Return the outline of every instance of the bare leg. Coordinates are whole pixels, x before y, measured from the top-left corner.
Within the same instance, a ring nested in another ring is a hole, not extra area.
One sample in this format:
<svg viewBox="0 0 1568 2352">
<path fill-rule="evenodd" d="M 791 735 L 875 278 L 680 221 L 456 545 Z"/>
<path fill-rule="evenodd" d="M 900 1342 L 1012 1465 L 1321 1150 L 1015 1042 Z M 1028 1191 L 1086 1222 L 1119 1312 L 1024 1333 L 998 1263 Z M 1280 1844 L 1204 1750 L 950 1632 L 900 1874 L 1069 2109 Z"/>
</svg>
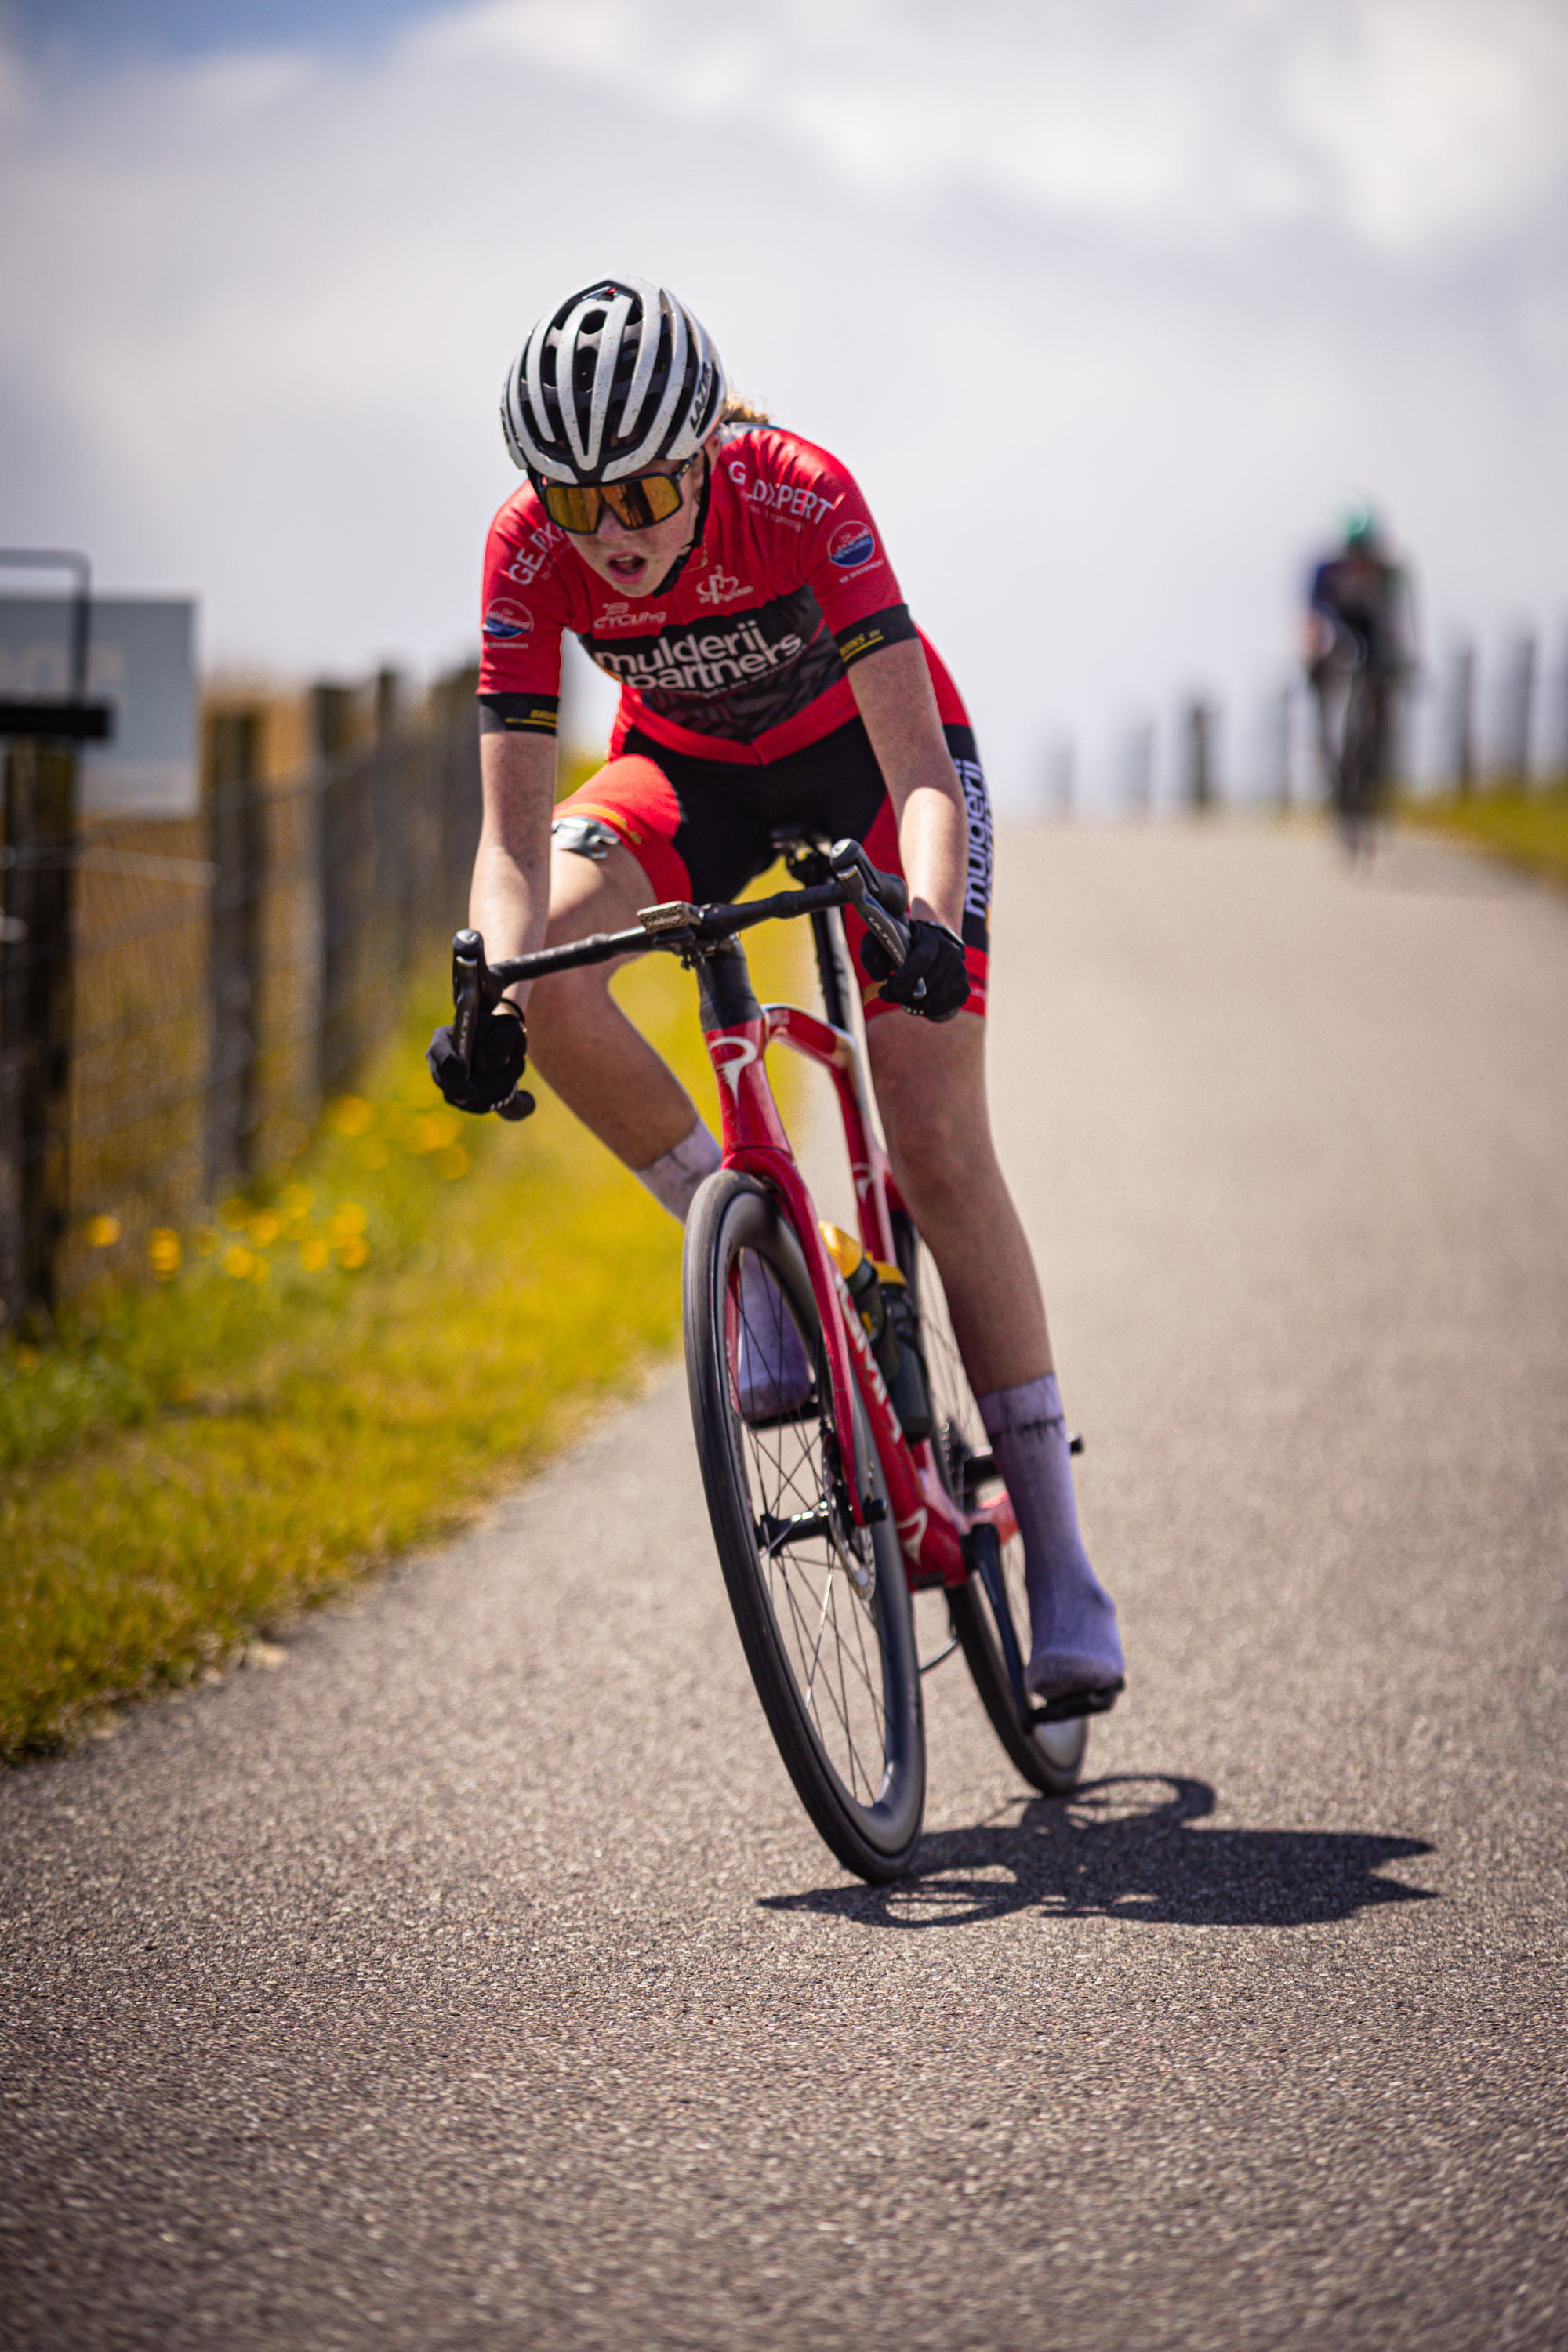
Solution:
<svg viewBox="0 0 1568 2352">
<path fill-rule="evenodd" d="M 1016 1387 L 1053 1370 L 1045 1311 L 1031 1253 L 992 1144 L 985 1089 L 983 1021 L 965 1012 L 948 1024 L 931 1024 L 902 1014 L 884 1015 L 868 1024 L 868 1054 L 895 1178 L 941 1273 L 965 1369 L 976 1395 Z"/>
<path fill-rule="evenodd" d="M 1043 1304 L 1028 1245 L 991 1144 L 984 1082 L 983 1023 L 966 1013 L 935 1027 L 903 1016 L 881 1017 L 868 1024 L 868 1048 L 895 1176 L 942 1275 L 958 1344 L 1023 1536 L 1033 1639 L 1026 1676 L 1029 1688 L 1046 1696 L 1119 1685 L 1124 1670 L 1114 1605 L 1092 1570 L 1079 1530 L 1064 1416 L 1052 1367 Z"/>
<path fill-rule="evenodd" d="M 533 984 L 527 1005 L 531 1055 L 543 1076 L 576 1116 L 631 1169 L 645 1169 L 690 1133 L 700 1114 L 672 1071 L 622 1013 L 608 992 L 615 964 L 550 975 Z M 618 844 L 602 862 L 557 849 L 552 852 L 548 944 L 558 945 L 595 932 L 626 929 L 655 895 L 639 863 Z"/>
</svg>

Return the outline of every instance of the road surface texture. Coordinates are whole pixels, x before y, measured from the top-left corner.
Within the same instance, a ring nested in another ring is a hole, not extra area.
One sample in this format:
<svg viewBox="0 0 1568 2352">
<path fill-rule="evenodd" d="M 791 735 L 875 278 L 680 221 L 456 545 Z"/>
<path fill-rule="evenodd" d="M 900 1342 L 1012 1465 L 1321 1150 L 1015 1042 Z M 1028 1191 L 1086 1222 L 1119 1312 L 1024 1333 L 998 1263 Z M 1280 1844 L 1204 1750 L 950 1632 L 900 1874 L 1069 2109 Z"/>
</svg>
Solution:
<svg viewBox="0 0 1568 2352">
<path fill-rule="evenodd" d="M 296 1629 L 285 1662 L 135 1715 L 112 1741 L 11 1777 L 0 1793 L 6 1987 L 0 2342 L 31 2347 L 1550 2347 L 1568 2341 L 1563 1776 L 1568 1305 L 1568 906 L 1436 846 L 1396 843 L 1369 877 L 1347 875 L 1322 837 L 1258 827 L 1005 835 L 994 1049 L 999 1129 L 1048 1281 L 1091 1548 L 1121 1601 L 1131 1681 L 1074 1803 L 1037 1802 L 1016 1783 L 953 1659 L 929 1681 L 929 1829 L 909 1881 L 877 1894 L 844 1878 L 799 1811 L 748 1684 L 710 1546 L 678 1369 L 458 1544 Z"/>
</svg>

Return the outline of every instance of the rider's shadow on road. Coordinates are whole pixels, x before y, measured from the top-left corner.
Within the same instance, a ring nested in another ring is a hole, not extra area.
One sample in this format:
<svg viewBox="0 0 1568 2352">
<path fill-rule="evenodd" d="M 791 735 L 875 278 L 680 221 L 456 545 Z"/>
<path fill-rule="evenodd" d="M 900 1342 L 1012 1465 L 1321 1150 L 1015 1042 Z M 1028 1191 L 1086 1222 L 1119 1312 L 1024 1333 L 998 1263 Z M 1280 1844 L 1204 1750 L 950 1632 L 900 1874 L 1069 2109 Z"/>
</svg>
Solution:
<svg viewBox="0 0 1568 2352">
<path fill-rule="evenodd" d="M 1015 1818 L 926 1835 L 906 1876 L 892 1885 L 842 1887 L 763 1898 L 763 1908 L 835 1913 L 911 1929 L 967 1924 L 1035 1908 L 1067 1916 L 1105 1916 L 1126 1921 L 1221 1927 L 1293 1927 L 1343 1920 L 1368 1907 L 1432 1898 L 1429 1891 L 1377 1875 L 1387 1863 L 1431 1853 L 1426 1841 L 1355 1832 L 1194 1828 L 1215 1808 L 1215 1790 L 1197 1779 L 1114 1777 L 1086 1784 L 1068 1801 L 1029 1801 Z"/>
</svg>

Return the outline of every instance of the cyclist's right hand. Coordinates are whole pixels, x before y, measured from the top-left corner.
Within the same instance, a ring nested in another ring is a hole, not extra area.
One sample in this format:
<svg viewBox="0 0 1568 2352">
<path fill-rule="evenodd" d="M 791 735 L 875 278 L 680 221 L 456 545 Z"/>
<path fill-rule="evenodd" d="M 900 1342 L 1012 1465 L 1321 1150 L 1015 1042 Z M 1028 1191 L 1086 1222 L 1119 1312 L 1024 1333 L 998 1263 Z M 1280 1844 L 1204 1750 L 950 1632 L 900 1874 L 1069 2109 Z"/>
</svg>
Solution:
<svg viewBox="0 0 1568 2352">
<path fill-rule="evenodd" d="M 885 947 L 869 933 L 860 946 L 860 960 L 868 976 L 881 982 L 880 997 L 931 1022 L 943 1024 L 966 1007 L 971 987 L 962 939 L 939 922 L 915 918 L 909 921 L 910 947 L 905 961 L 896 971 Z"/>
<path fill-rule="evenodd" d="M 498 1111 L 513 1119 L 526 1118 L 535 1108 L 534 1098 L 518 1086 L 526 1067 L 527 1032 L 521 1008 L 506 999 L 478 1022 L 471 1068 L 465 1069 L 451 1024 L 436 1029 L 426 1057 L 434 1082 L 452 1107 L 475 1114 Z"/>
</svg>

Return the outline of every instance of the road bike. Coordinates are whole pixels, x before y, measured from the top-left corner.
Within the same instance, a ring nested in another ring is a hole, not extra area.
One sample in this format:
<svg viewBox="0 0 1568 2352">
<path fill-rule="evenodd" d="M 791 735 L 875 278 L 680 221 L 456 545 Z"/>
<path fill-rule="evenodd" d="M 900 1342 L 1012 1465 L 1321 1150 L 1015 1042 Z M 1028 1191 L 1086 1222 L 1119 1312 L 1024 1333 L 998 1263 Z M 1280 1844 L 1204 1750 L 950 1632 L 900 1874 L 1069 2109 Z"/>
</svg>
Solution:
<svg viewBox="0 0 1568 2352">
<path fill-rule="evenodd" d="M 1337 829 L 1351 856 L 1373 849 L 1377 821 L 1384 811 L 1386 793 L 1391 687 L 1388 672 L 1373 663 L 1371 643 L 1363 632 L 1342 623 L 1337 628 L 1333 651 L 1319 668 L 1315 679 L 1320 700 L 1321 742 Z M 1331 723 L 1330 698 L 1340 705 L 1337 730 Z"/>
<path fill-rule="evenodd" d="M 675 952 L 696 975 L 705 1044 L 719 1084 L 723 1164 L 700 1189 L 687 1221 L 682 1270 L 685 1353 L 694 1429 L 714 1538 L 747 1663 L 779 1751 L 807 1814 L 841 1864 L 870 1883 L 895 1879 L 908 1866 L 920 1836 L 926 1781 L 921 1676 L 960 1651 L 1003 1747 L 1026 1780 L 1043 1793 L 1066 1793 L 1082 1771 L 1089 1716 L 1110 1704 L 1110 1693 L 1075 1693 L 1040 1706 L 1024 1687 L 1028 1620 L 1017 1525 L 963 1372 L 937 1268 L 899 1193 L 871 1117 L 860 1042 L 852 1024 L 841 909 L 851 905 L 898 966 L 909 949 L 905 885 L 874 868 L 859 844 L 785 832 L 773 836 L 798 887 L 737 905 L 669 902 L 641 910 L 635 927 L 489 964 L 478 933 L 460 931 L 453 942 L 454 1036 L 469 1066 L 479 1020 L 510 982 L 649 951 Z M 858 1202 L 858 1234 L 820 1223 L 769 1084 L 765 1053 L 777 1043 L 828 1072 L 836 1090 Z M 739 934 L 765 922 L 810 919 L 826 1015 L 755 1000 Z M 949 1639 L 923 1663 L 917 1655 L 911 1594 L 930 1588 L 945 1595 Z M 776 1370 L 791 1355 L 801 1370 L 789 1394 Z"/>
</svg>

